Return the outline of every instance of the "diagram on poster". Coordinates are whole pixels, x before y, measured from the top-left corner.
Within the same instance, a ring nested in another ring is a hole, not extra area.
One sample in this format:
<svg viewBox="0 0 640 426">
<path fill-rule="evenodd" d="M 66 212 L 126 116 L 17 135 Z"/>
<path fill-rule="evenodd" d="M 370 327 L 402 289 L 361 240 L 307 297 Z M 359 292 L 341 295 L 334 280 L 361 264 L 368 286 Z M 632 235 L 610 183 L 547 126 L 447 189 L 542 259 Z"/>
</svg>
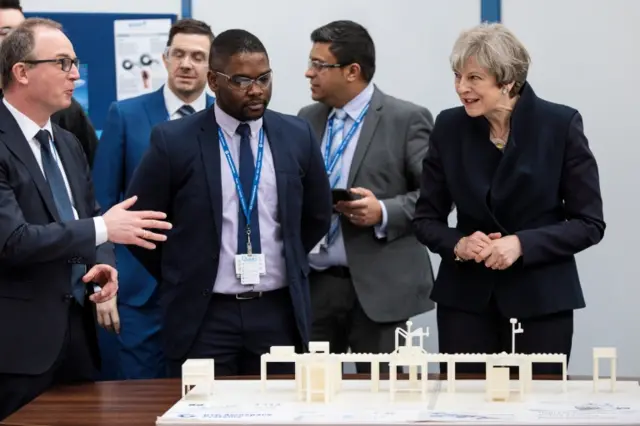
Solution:
<svg viewBox="0 0 640 426">
<path fill-rule="evenodd" d="M 114 20 L 116 83 L 118 100 L 130 98 L 159 89 L 166 81 L 167 73 L 162 60 L 171 25 L 171 19 L 140 19 L 136 20 Z"/>
</svg>

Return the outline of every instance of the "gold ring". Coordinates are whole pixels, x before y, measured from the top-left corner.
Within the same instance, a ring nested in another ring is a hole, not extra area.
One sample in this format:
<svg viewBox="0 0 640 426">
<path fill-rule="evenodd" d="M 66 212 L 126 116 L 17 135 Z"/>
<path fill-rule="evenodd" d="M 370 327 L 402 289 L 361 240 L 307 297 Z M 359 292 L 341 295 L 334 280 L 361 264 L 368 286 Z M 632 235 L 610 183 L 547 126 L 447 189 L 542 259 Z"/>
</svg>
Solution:
<svg viewBox="0 0 640 426">
<path fill-rule="evenodd" d="M 147 230 L 143 230 L 143 234 L 142 238 L 146 240 L 147 238 Z"/>
</svg>

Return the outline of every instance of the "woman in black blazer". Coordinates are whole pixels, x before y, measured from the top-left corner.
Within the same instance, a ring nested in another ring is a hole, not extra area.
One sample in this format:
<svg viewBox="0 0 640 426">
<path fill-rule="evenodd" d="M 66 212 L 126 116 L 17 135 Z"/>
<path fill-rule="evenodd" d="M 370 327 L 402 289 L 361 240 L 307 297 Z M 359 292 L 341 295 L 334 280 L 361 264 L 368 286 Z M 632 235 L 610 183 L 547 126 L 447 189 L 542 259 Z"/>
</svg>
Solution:
<svg viewBox="0 0 640 426">
<path fill-rule="evenodd" d="M 462 34 L 454 46 L 451 61 L 455 76 L 455 87 L 463 106 L 442 111 L 436 120 L 423 166 L 420 195 L 416 207 L 414 225 L 417 238 L 442 259 L 431 297 L 437 304 L 439 347 L 441 353 L 484 353 L 511 352 L 511 318 L 518 318 L 524 331 L 516 336 L 516 353 L 563 353 L 570 356 L 573 333 L 573 310 L 585 307 L 574 254 L 600 242 L 605 230 L 597 164 L 584 134 L 581 115 L 575 109 L 538 98 L 526 80 L 530 59 L 525 47 L 501 24 L 483 24 Z M 533 373 L 559 373 L 562 365 L 536 364 Z M 484 372 L 484 365 L 460 363 L 459 372 Z M 450 228 L 447 218 L 455 205 L 458 225 Z"/>
</svg>

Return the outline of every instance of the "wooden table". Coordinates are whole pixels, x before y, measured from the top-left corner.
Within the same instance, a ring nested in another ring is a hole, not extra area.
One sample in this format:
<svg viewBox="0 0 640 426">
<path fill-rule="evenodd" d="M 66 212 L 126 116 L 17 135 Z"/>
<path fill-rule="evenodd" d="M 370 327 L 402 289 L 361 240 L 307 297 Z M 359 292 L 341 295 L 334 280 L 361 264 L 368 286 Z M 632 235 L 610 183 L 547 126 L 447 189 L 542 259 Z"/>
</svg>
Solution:
<svg viewBox="0 0 640 426">
<path fill-rule="evenodd" d="M 154 426 L 157 418 L 161 416 L 181 398 L 181 384 L 179 379 L 158 379 L 154 380 L 141 380 L 102 382 L 72 386 L 58 387 L 43 394 L 17 412 L 0 422 L 2 426 L 144 426 Z M 345 375 L 345 379 L 368 379 L 368 375 Z M 571 376 L 569 380 L 591 380 L 590 377 Z M 457 379 L 479 379 L 478 375 L 474 377 L 458 375 Z M 258 377 L 235 377 L 227 379 L 258 379 Z M 534 379 L 558 379 L 558 377 L 534 377 Z M 640 381 L 638 378 L 621 378 L 617 380 L 629 380 Z M 445 379 L 436 373 L 433 379 Z M 292 379 L 293 377 L 281 377 L 273 379 Z M 381 374 L 381 379 L 386 377 Z"/>
</svg>

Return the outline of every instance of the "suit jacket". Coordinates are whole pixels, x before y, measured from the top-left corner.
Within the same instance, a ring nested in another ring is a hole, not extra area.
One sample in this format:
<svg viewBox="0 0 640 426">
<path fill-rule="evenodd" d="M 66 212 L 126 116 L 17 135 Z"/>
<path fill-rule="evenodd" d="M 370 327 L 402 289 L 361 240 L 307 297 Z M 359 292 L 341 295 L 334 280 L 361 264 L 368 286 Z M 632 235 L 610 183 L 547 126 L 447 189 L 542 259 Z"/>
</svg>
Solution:
<svg viewBox="0 0 640 426">
<path fill-rule="evenodd" d="M 135 172 L 126 196 L 138 195 L 139 199 L 133 209 L 165 211 L 173 227 L 166 241 L 153 250 L 139 250 L 134 246 L 128 247 L 135 256 L 159 282 L 159 299 L 163 314 L 163 327 L 167 356 L 171 359 L 179 359 L 185 356 L 193 341 L 207 309 L 216 278 L 221 244 L 222 211 L 221 162 L 218 128 L 213 107 L 191 116 L 160 124 L 152 131 L 150 147 Z M 320 150 L 307 123 L 297 118 L 267 110 L 264 116 L 263 124 L 273 157 L 279 202 L 279 218 L 282 228 L 287 281 L 297 325 L 302 341 L 306 345 L 309 339 L 310 319 L 310 306 L 308 282 L 309 264 L 306 256 L 328 231 L 332 212 L 331 195 Z"/>
<path fill-rule="evenodd" d="M 503 314 L 509 317 L 524 318 L 585 307 L 574 255 L 600 241 L 605 230 L 597 164 L 583 132 L 582 116 L 575 109 L 538 98 L 531 87 L 526 83 L 512 113 L 510 136 L 503 155 L 489 141 L 489 123 L 484 117 L 471 118 L 462 107 L 445 110 L 437 118 L 431 141 L 431 147 L 424 161 L 420 198 L 416 205 L 415 230 L 419 239 L 442 258 L 432 297 L 437 303 L 475 312 L 483 312 L 493 294 Z M 508 269 L 496 271 L 486 268 L 483 263 L 454 261 L 453 249 L 460 238 L 476 231 L 516 235 L 520 240 L 523 256 Z M 446 222 L 453 203 L 457 210 L 457 226 L 451 229 Z"/>
<path fill-rule="evenodd" d="M 413 235 L 411 224 L 416 200 L 418 196 L 422 160 L 427 150 L 433 122 L 432 114 L 426 108 L 386 95 L 376 87 L 358 140 L 348 179 L 348 187 L 363 187 L 372 191 L 385 205 L 388 214 L 387 239 L 377 239 L 372 228 L 357 227 L 345 218 L 341 218 L 341 227 L 352 280 L 361 305 L 369 317 L 375 321 L 384 322 L 400 321 L 432 309 L 435 305 L 428 299 L 433 283 L 433 274 L 428 253 Z M 319 141 L 323 138 L 331 108 L 317 102 L 302 109 L 298 114 L 310 122 Z"/>
<path fill-rule="evenodd" d="M 149 139 L 152 129 L 155 125 L 168 120 L 169 114 L 166 108 L 162 87 L 151 93 L 113 103 L 110 107 L 94 162 L 93 173 L 97 199 L 104 212 L 123 200 L 123 196 L 144 153 L 149 146 Z M 124 246 L 116 245 L 116 253 L 121 284 L 118 297 L 119 303 L 137 307 L 144 305 L 152 295 L 156 287 L 156 282 Z M 207 95 L 207 106 L 213 105 L 213 98 Z"/>
<path fill-rule="evenodd" d="M 90 167 L 92 167 L 95 154 L 98 142 L 98 138 L 95 130 L 90 120 L 79 103 L 72 97 L 71 104 L 68 108 L 58 111 L 51 117 L 51 121 L 66 130 L 72 133 L 79 141 L 83 149 Z"/>
<path fill-rule="evenodd" d="M 0 373 L 21 374 L 40 374 L 49 369 L 60 353 L 67 329 L 70 297 L 71 267 L 73 263 L 86 264 L 88 268 L 97 263 L 115 265 L 113 246 L 107 243 L 95 248 L 95 229 L 92 217 L 99 215 L 99 208 L 95 200 L 89 167 L 80 144 L 72 134 L 53 124 L 53 131 L 58 153 L 64 166 L 80 220 L 61 223 L 50 189 L 28 143 L 14 118 L 4 104 L 0 103 L 0 248 L 0 322 L 5 325 L 0 328 Z M 92 352 L 97 362 L 98 352 L 94 334 L 92 341 Z M 87 302 L 86 309 L 93 309 L 93 304 Z"/>
<path fill-rule="evenodd" d="M 72 97 L 70 106 L 57 112 L 51 116 L 51 122 L 72 133 L 79 141 L 82 147 L 90 167 L 92 166 L 94 156 L 98 141 L 96 132 L 88 117 L 85 113 L 81 105 Z M 0 100 L 4 97 L 2 89 L 0 89 Z"/>
</svg>

